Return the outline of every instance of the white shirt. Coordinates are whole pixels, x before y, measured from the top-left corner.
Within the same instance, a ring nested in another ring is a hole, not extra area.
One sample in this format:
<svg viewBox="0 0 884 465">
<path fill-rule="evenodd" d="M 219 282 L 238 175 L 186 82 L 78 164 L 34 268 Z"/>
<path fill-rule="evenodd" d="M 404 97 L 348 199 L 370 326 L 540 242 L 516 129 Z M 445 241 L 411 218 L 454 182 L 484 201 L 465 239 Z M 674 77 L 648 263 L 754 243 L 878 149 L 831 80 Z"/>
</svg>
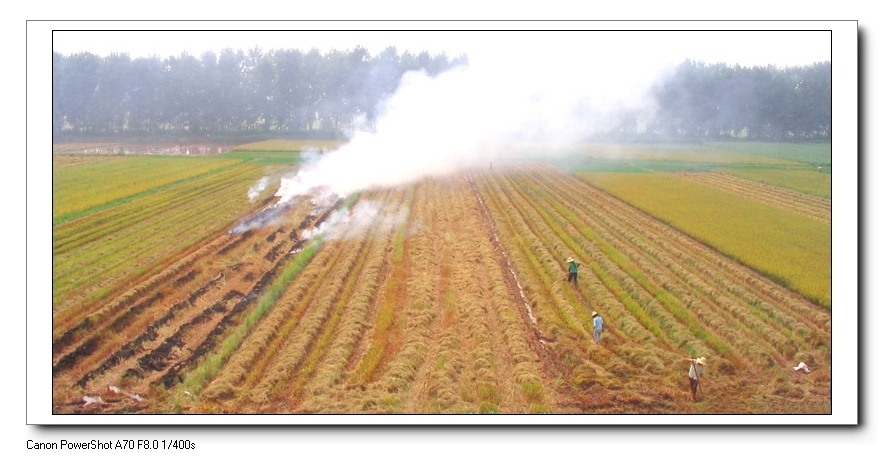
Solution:
<svg viewBox="0 0 884 465">
<path fill-rule="evenodd" d="M 690 367 L 689 372 L 689 377 L 695 379 L 699 379 L 697 374 L 701 375 L 705 373 L 705 366 L 698 363 L 696 359 L 692 359 L 693 361 Z M 696 367 L 696 372 L 695 370 Z"/>
</svg>

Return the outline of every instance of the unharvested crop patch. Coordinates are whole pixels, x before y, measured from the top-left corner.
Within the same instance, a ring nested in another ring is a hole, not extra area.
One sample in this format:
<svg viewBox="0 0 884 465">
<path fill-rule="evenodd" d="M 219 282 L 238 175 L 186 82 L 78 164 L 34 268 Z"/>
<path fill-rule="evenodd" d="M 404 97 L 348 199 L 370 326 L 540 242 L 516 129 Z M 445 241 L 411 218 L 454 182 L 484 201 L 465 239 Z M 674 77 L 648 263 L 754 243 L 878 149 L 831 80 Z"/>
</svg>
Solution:
<svg viewBox="0 0 884 465">
<path fill-rule="evenodd" d="M 629 174 L 619 173 L 580 173 L 581 178 L 670 224 L 724 253 L 758 270 L 827 307 L 831 305 L 831 223 L 769 204 L 736 192 L 729 192 L 667 173 Z"/>
<path fill-rule="evenodd" d="M 679 172 L 678 175 L 684 178 L 728 192 L 734 193 L 751 199 L 789 211 L 796 212 L 821 221 L 831 223 L 831 215 L 832 205 L 831 200 L 797 192 L 792 190 L 752 181 L 728 174 L 717 172 Z M 817 173 L 808 173 L 813 176 L 820 177 L 824 176 Z"/>
</svg>

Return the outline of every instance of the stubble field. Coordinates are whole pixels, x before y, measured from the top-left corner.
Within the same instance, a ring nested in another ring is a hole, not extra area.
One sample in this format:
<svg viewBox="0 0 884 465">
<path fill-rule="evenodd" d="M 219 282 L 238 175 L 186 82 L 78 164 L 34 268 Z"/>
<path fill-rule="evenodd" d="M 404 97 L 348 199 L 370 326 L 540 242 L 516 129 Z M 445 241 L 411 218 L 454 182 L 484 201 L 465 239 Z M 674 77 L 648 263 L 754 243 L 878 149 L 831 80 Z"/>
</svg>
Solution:
<svg viewBox="0 0 884 465">
<path fill-rule="evenodd" d="M 96 413 L 409 413 L 646 414 L 831 413 L 831 310 L 570 173 L 546 163 L 509 162 L 397 187 L 365 191 L 344 199 L 298 199 L 286 208 L 274 208 L 273 185 L 251 204 L 244 194 L 261 177 L 278 178 L 288 167 L 246 160 L 221 164 L 214 172 L 166 170 L 172 178 L 113 196 L 88 212 L 53 225 L 53 413 Z M 686 358 L 705 356 L 710 361 L 698 403 L 689 401 Z M 238 233 L 230 232 L 244 219 L 269 207 L 277 216 L 273 222 Z M 64 170 L 121 159 L 78 157 L 75 163 L 54 162 L 55 180 L 65 179 Z M 607 325 L 600 344 L 593 343 L 591 311 L 600 312 Z M 581 263 L 578 286 L 566 282 L 565 259 L 570 256 Z M 799 360 L 813 367 L 811 374 L 792 370 Z"/>
</svg>

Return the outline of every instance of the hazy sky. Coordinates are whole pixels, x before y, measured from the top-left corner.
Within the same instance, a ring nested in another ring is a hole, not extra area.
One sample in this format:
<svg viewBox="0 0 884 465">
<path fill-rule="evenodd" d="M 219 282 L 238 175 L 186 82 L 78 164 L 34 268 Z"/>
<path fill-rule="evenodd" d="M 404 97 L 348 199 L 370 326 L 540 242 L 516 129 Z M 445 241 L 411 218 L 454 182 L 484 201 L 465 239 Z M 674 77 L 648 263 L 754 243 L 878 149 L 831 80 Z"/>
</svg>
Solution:
<svg viewBox="0 0 884 465">
<path fill-rule="evenodd" d="M 764 30 L 746 30 L 746 23 L 719 30 L 696 23 L 524 23 L 502 22 L 462 23 L 403 23 L 349 22 L 341 23 L 297 23 L 301 30 L 293 30 L 292 23 L 279 23 L 291 30 L 255 30 L 224 23 L 225 30 L 184 31 L 186 24 L 165 24 L 179 30 L 160 30 L 156 23 L 123 24 L 131 30 L 111 30 L 106 23 L 79 24 L 81 30 L 54 30 L 52 50 L 65 54 L 87 51 L 104 57 L 115 52 L 135 57 L 180 55 L 183 51 L 198 57 L 207 51 L 262 49 L 351 50 L 361 45 L 374 55 L 391 46 L 403 51 L 469 55 L 469 69 L 455 70 L 433 79 L 419 76 L 405 77 L 395 95 L 385 102 L 375 130 L 355 132 L 349 145 L 303 168 L 296 178 L 285 180 L 278 194 L 283 200 L 306 193 L 317 186 L 325 186 L 342 195 L 374 185 L 392 185 L 430 175 L 447 173 L 464 163 L 513 152 L 514 144 L 531 143 L 536 153 L 557 153 L 592 133 L 608 131 L 623 111 L 650 116 L 654 111 L 649 89 L 671 66 L 689 59 L 715 63 L 791 66 L 804 65 L 832 59 L 832 33 L 827 30 L 810 30 L 805 23 L 785 23 L 805 30 L 785 30 L 770 23 L 755 24 Z M 414 147 L 421 147 L 421 157 L 414 157 Z M 193 23 L 193 27 L 204 27 L 215 23 Z M 326 30 L 302 30 L 307 26 Z M 537 143 L 550 150 L 539 150 Z"/>
<path fill-rule="evenodd" d="M 774 64 L 784 66 L 802 65 L 831 59 L 831 33 L 826 30 L 808 30 L 814 23 L 783 23 L 792 27 L 803 25 L 805 30 L 781 30 L 780 23 L 711 23 L 703 30 L 685 31 L 683 23 L 518 23 L 500 22 L 455 24 L 460 28 L 473 30 L 452 30 L 450 22 L 437 26 L 449 30 L 426 30 L 437 24 L 416 24 L 423 30 L 399 31 L 382 30 L 389 24 L 372 22 L 346 23 L 307 23 L 312 28 L 324 27 L 328 30 L 254 30 L 245 22 L 242 29 L 231 29 L 240 23 L 220 23 L 226 30 L 183 30 L 210 27 L 213 23 L 125 23 L 113 31 L 113 24 L 103 23 L 73 22 L 59 25 L 70 30 L 54 30 L 52 45 L 54 51 L 64 54 L 86 51 L 103 56 L 113 53 L 127 53 L 133 57 L 157 55 L 164 58 L 186 52 L 197 57 L 209 50 L 217 52 L 225 48 L 244 50 L 298 49 L 347 50 L 363 45 L 373 55 L 391 45 L 401 51 L 445 53 L 452 57 L 466 52 L 472 60 L 500 60 L 529 56 L 556 60 L 581 54 L 615 54 L 622 60 L 637 59 L 656 62 L 678 62 L 688 59 L 735 64 L 746 66 Z M 747 30 L 747 24 L 761 26 L 768 30 Z M 586 31 L 601 27 L 631 30 Z M 501 29 L 514 27 L 528 30 L 488 30 L 490 26 Z M 409 23 L 393 23 L 396 28 L 409 28 Z M 291 23 L 280 23 L 283 29 L 292 29 Z M 706 23 L 687 23 L 693 29 Z M 638 28 L 670 30 L 639 31 Z M 555 30 L 551 29 L 585 29 L 581 31 Z"/>
</svg>

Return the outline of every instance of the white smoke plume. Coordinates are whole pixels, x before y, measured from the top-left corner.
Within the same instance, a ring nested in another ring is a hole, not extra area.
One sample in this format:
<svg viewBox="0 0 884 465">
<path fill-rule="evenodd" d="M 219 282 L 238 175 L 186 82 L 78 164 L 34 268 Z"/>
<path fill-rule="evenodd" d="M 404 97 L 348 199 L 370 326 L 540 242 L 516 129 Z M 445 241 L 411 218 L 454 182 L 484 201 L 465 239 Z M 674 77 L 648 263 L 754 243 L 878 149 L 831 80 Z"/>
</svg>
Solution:
<svg viewBox="0 0 884 465">
<path fill-rule="evenodd" d="M 641 57 L 611 55 L 606 58 L 587 52 L 562 59 L 543 58 L 543 50 L 534 50 L 532 55 L 497 56 L 491 60 L 471 60 L 471 64 L 431 77 L 422 72 L 411 72 L 404 75 L 395 94 L 382 104 L 374 130 L 357 130 L 345 146 L 305 163 L 295 176 L 283 178 L 277 195 L 283 203 L 320 185 L 341 196 L 372 187 L 392 186 L 414 181 L 426 176 L 443 175 L 470 164 L 483 164 L 501 157 L 561 153 L 601 131 L 607 131 L 618 124 L 623 113 L 648 111 L 646 93 L 657 73 L 623 64 L 632 61 L 641 62 Z"/>
<path fill-rule="evenodd" d="M 257 200 L 259 195 L 266 189 L 269 183 L 270 178 L 266 176 L 261 178 L 258 182 L 249 189 L 248 194 L 249 202 L 253 203 Z"/>
<path fill-rule="evenodd" d="M 332 212 L 324 222 L 311 229 L 301 233 L 300 239 L 309 240 L 322 234 L 323 240 L 338 239 L 352 239 L 364 237 L 366 232 L 374 227 L 382 230 L 394 228 L 406 220 L 408 211 L 404 207 L 396 210 L 375 201 L 369 200 L 360 202 L 352 209 L 346 208 Z"/>
</svg>

